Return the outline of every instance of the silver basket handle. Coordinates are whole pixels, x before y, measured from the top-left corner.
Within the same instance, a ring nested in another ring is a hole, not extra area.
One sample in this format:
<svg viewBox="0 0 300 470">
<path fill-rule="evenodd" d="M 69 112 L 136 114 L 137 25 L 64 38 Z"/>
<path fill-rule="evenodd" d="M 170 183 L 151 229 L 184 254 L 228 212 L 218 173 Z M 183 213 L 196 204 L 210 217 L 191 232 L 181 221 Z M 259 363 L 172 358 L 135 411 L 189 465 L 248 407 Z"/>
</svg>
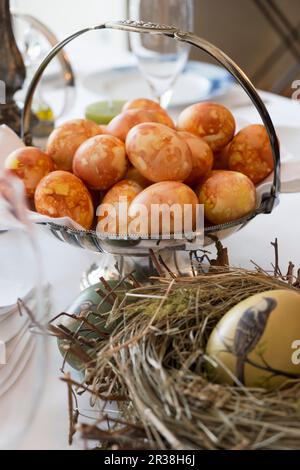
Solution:
<svg viewBox="0 0 300 470">
<path fill-rule="evenodd" d="M 266 107 L 251 81 L 235 62 L 216 46 L 192 33 L 181 31 L 175 27 L 166 25 L 160 25 L 148 22 L 125 20 L 126 21 L 109 22 L 86 28 L 75 33 L 62 41 L 53 48 L 45 58 L 37 70 L 28 90 L 24 105 L 22 124 L 22 134 L 25 144 L 30 144 L 31 140 L 30 131 L 30 121 L 32 102 L 35 91 L 38 84 L 45 69 L 52 60 L 66 45 L 87 32 L 105 29 L 113 29 L 131 32 L 165 35 L 169 37 L 195 46 L 208 54 L 219 62 L 222 66 L 226 68 L 242 87 L 250 98 L 259 113 L 268 133 L 272 150 L 274 163 L 274 174 L 273 183 L 270 192 L 263 196 L 261 206 L 255 213 L 271 213 L 275 204 L 280 188 L 280 150 L 279 143 L 273 123 Z"/>
</svg>

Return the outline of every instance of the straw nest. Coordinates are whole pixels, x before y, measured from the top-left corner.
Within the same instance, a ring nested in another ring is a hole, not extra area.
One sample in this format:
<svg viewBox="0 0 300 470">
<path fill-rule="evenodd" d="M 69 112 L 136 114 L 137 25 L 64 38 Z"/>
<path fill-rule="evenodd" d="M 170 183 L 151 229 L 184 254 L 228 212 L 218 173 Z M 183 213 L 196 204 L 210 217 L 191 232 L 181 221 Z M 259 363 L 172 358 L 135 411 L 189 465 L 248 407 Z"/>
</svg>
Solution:
<svg viewBox="0 0 300 470">
<path fill-rule="evenodd" d="M 100 442 L 109 448 L 134 449 L 294 449 L 299 448 L 300 430 L 300 380 L 290 380 L 275 391 L 247 388 L 238 384 L 234 386 L 220 385 L 210 382 L 206 374 L 208 358 L 205 354 L 206 343 L 211 332 L 221 318 L 230 308 L 251 295 L 271 289 L 299 289 L 299 280 L 293 278 L 293 268 L 290 264 L 287 276 L 281 274 L 277 265 L 274 273 L 270 274 L 258 268 L 252 271 L 210 265 L 204 269 L 201 264 L 192 277 L 159 277 L 152 280 L 152 285 L 136 287 L 120 296 L 113 296 L 106 285 L 105 298 L 114 298 L 112 310 L 107 316 L 107 325 L 114 325 L 114 333 L 94 343 L 95 361 L 86 364 L 85 379 L 82 384 L 74 381 L 68 373 L 63 378 L 69 388 L 70 440 L 78 430 L 84 438 Z M 88 393 L 97 408 L 97 420 L 86 423 L 78 408 L 76 394 Z M 109 412 L 112 401 L 118 404 L 118 414 Z M 52 326 L 52 333 L 62 336 L 59 325 Z"/>
</svg>

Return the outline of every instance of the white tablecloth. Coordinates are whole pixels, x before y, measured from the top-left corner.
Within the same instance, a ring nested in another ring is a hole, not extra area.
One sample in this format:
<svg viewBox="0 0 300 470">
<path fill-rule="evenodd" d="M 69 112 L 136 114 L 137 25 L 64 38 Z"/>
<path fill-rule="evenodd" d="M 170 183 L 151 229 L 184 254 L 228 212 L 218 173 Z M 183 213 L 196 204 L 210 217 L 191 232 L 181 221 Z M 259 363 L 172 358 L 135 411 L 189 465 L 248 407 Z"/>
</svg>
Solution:
<svg viewBox="0 0 300 470">
<path fill-rule="evenodd" d="M 259 216 L 241 231 L 235 234 L 225 242 L 229 249 L 231 264 L 246 267 L 251 266 L 251 259 L 255 260 L 262 267 L 269 268 L 273 259 L 273 250 L 270 244 L 276 236 L 279 241 L 280 261 L 284 270 L 290 260 L 300 267 L 300 252 L 299 247 L 300 225 L 299 211 L 300 205 L 300 194 L 285 194 L 280 196 L 280 204 L 270 216 Z M 37 414 L 21 445 L 21 449 L 68 449 L 67 439 L 68 435 L 67 400 L 67 393 L 66 386 L 59 381 L 61 358 L 56 348 L 55 340 L 51 340 L 48 376 L 43 398 Z M 52 312 L 54 316 L 66 308 L 79 292 L 79 285 L 82 272 L 99 256 L 84 250 L 77 249 L 62 243 L 44 233 L 39 235 L 39 241 L 42 249 L 44 266 L 47 280 L 53 285 L 53 305 Z M 294 131 L 287 140 L 291 142 L 293 152 L 297 151 L 297 129 L 300 133 L 300 104 L 295 102 L 266 93 L 262 93 L 275 124 L 282 130 L 286 126 L 294 126 Z M 258 116 L 245 95 L 240 89 L 234 88 L 221 102 L 231 107 L 236 114 L 252 122 L 258 122 Z M 81 117 L 86 104 L 99 98 L 85 90 L 79 85 L 77 102 L 69 117 Z M 121 58 L 114 58 L 116 63 L 120 63 Z"/>
</svg>

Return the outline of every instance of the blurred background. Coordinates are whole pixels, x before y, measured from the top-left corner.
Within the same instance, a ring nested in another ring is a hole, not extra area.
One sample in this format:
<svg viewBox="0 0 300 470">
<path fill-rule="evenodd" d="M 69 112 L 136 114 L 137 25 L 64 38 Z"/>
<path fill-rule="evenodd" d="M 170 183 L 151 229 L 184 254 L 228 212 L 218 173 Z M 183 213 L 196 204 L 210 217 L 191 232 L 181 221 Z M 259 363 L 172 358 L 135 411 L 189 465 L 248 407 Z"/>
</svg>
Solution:
<svg viewBox="0 0 300 470">
<path fill-rule="evenodd" d="M 248 74 L 258 88 L 286 95 L 291 97 L 291 82 L 299 76 L 300 66 L 300 0 L 195 0 L 195 29 L 197 33 L 216 44 L 231 56 Z M 199 57 L 197 51 L 194 57 Z"/>
<path fill-rule="evenodd" d="M 300 62 L 300 0 L 194 0 L 194 31 L 199 35 L 209 40 L 217 45 L 230 55 L 250 76 L 258 88 L 288 96 L 292 94 L 291 83 L 299 76 Z M 122 19 L 128 17 L 128 0 L 112 0 L 108 2 L 103 0 L 82 0 L 75 2 L 71 0 L 53 0 L 49 2 L 42 2 L 38 0 L 16 0 L 11 2 L 13 8 L 33 15 L 45 23 L 60 39 L 83 26 L 102 22 L 109 19 Z M 130 47 L 125 35 L 114 32 L 103 32 L 95 35 L 91 35 L 80 40 L 91 45 L 91 51 L 97 47 L 99 52 L 98 57 L 90 57 L 89 60 L 101 62 L 101 50 L 108 48 L 116 52 L 126 51 Z M 192 50 L 192 59 L 209 61 L 208 56 L 203 56 L 200 52 Z M 169 0 L 162 0 L 163 4 Z"/>
</svg>

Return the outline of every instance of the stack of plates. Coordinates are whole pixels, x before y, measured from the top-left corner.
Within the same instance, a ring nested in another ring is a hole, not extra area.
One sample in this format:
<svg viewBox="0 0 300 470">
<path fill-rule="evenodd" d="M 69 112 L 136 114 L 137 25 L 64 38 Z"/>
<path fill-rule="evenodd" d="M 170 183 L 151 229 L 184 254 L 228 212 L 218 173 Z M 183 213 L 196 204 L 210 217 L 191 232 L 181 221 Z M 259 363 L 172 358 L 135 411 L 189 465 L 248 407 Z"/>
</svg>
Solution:
<svg viewBox="0 0 300 470">
<path fill-rule="evenodd" d="M 41 359 L 46 360 L 42 356 L 46 351 L 41 349 L 41 336 L 31 333 L 30 328 L 32 321 L 24 310 L 21 316 L 15 297 L 17 292 L 26 306 L 39 322 L 43 322 L 50 309 L 49 292 L 49 286 L 42 288 L 42 311 L 37 310 L 37 289 L 26 289 L 24 284 L 23 292 L 14 286 L 14 291 L 10 290 L 9 285 L 5 286 L 1 281 L 0 312 L 0 420 L 2 431 L 0 435 L 0 448 L 5 448 L 7 442 L 11 442 L 20 432 L 24 426 L 28 425 L 28 420 L 36 401 L 37 385 L 42 378 L 42 370 L 38 369 L 46 365 L 41 363 Z"/>
</svg>

